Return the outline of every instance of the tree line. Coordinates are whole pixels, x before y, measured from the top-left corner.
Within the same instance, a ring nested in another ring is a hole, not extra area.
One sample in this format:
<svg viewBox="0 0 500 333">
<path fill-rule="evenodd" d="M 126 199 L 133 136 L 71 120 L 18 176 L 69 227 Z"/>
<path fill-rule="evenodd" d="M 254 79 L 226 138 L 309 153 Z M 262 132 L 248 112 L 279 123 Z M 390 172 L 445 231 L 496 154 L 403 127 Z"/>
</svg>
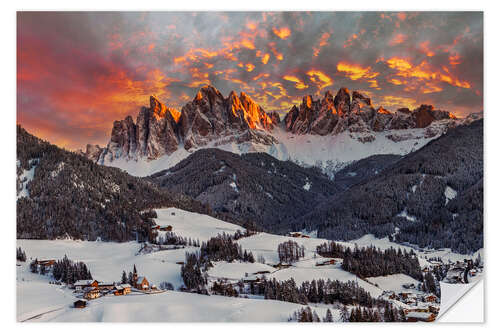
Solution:
<svg viewBox="0 0 500 333">
<path fill-rule="evenodd" d="M 373 246 L 359 248 L 355 246 L 354 250 L 331 241 L 317 246 L 316 250 L 317 254 L 326 257 L 343 259 L 342 268 L 362 278 L 395 274 L 402 273 L 410 276 L 422 282 L 423 277 L 418 259 L 413 250 L 408 251 L 399 249 L 390 248 L 383 251 Z"/>
</svg>

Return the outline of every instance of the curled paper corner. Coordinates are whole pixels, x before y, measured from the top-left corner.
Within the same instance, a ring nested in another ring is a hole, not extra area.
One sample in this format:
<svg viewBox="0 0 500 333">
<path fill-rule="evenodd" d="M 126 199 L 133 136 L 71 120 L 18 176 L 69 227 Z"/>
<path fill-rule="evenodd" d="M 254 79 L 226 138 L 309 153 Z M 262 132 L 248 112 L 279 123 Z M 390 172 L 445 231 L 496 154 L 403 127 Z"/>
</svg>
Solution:
<svg viewBox="0 0 500 333">
<path fill-rule="evenodd" d="M 482 288 L 484 287 L 483 279 L 480 279 L 467 284 L 453 284 L 440 282 L 441 294 L 441 299 L 440 310 L 438 315 L 436 319 L 437 322 L 450 322 L 442 317 L 456 304 L 475 287 L 480 284 Z M 484 289 L 483 289 L 482 300 L 484 300 Z M 468 320 L 464 318 L 463 322 L 467 322 Z"/>
</svg>

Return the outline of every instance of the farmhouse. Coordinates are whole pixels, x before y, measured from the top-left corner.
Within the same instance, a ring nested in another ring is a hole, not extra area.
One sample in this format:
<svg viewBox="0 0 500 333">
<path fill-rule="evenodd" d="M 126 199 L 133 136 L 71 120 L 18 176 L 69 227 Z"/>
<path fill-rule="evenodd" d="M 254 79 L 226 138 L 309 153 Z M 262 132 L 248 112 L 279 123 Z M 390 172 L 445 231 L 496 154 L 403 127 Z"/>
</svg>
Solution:
<svg viewBox="0 0 500 333">
<path fill-rule="evenodd" d="M 434 303 L 436 302 L 437 298 L 435 295 L 429 295 L 425 297 L 425 302 L 429 302 Z"/>
<path fill-rule="evenodd" d="M 301 232 L 289 232 L 288 235 L 289 237 L 300 238 L 310 238 L 310 236 L 308 235 L 306 235 Z"/>
<path fill-rule="evenodd" d="M 334 265 L 336 263 L 335 259 L 330 259 L 320 262 L 316 263 L 316 267 L 317 266 Z"/>
<path fill-rule="evenodd" d="M 122 285 L 117 285 L 113 290 L 113 294 L 116 296 L 125 295 L 130 293 L 131 291 L 131 286 L 128 284 L 120 284 Z"/>
<path fill-rule="evenodd" d="M 97 280 L 77 280 L 73 285 L 73 287 L 77 290 L 75 291 L 80 291 L 84 289 L 84 288 L 91 287 L 97 288 L 99 284 Z"/>
<path fill-rule="evenodd" d="M 253 273 L 254 275 L 263 274 L 267 274 L 271 273 L 271 272 L 267 270 L 262 270 L 264 271 L 260 271 Z"/>
<path fill-rule="evenodd" d="M 79 299 L 78 300 L 74 302 L 74 308 L 85 308 L 87 303 L 85 300 Z"/>
<path fill-rule="evenodd" d="M 84 298 L 89 299 L 93 299 L 97 298 L 101 296 L 100 290 L 98 288 L 94 287 L 86 287 L 84 290 Z"/>
<path fill-rule="evenodd" d="M 113 282 L 98 282 L 98 284 L 97 288 L 102 291 L 110 291 L 114 289 L 115 285 Z"/>
<path fill-rule="evenodd" d="M 262 280 L 257 276 L 250 276 L 252 277 L 247 277 L 243 278 L 243 282 L 248 283 L 252 283 L 259 282 Z"/>
<path fill-rule="evenodd" d="M 160 229 L 158 230 L 162 231 L 166 231 L 171 232 L 173 228 L 172 227 L 171 225 L 169 225 L 165 226 L 160 227 Z"/>
<path fill-rule="evenodd" d="M 36 264 L 40 266 L 45 266 L 46 268 L 51 267 L 55 264 L 56 261 L 53 259 L 48 259 L 44 260 L 36 260 Z"/>
</svg>

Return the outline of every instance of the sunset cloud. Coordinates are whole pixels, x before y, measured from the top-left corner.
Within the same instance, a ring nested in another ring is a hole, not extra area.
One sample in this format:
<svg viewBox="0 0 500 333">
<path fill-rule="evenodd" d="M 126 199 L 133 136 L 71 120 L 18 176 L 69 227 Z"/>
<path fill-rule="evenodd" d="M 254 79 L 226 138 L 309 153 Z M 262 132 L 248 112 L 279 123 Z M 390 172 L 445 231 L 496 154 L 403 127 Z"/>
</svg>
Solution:
<svg viewBox="0 0 500 333">
<path fill-rule="evenodd" d="M 319 12 L 229 13 L 207 12 L 200 13 L 166 12 L 135 13 L 19 12 L 17 16 L 17 121 L 36 135 L 70 149 L 82 148 L 86 143 L 106 144 L 114 121 L 130 115 L 135 118 L 141 106 L 148 105 L 150 95 L 155 95 L 167 105 L 180 110 L 185 103 L 193 98 L 201 86 L 211 83 L 227 96 L 231 90 L 244 91 L 268 111 L 277 111 L 284 114 L 306 94 L 319 96 L 327 90 L 335 91 L 344 86 L 352 90 L 363 91 L 372 98 L 373 103 L 393 111 L 398 107 L 414 108 L 422 103 L 427 103 L 461 116 L 483 110 L 483 21 L 481 13 L 383 12 Z"/>
</svg>

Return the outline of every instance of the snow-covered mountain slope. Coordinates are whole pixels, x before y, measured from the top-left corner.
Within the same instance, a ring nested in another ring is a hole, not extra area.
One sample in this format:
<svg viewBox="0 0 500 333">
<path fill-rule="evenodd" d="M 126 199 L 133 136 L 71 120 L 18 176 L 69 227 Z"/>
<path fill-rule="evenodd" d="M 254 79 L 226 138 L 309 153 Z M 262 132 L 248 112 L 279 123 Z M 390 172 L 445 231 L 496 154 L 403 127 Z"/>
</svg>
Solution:
<svg viewBox="0 0 500 333">
<path fill-rule="evenodd" d="M 204 146 L 193 148 L 189 150 L 179 149 L 169 155 L 165 155 L 153 160 L 147 158 L 129 159 L 116 159 L 112 161 L 104 161 L 103 164 L 108 166 L 117 167 L 134 176 L 144 177 L 166 169 L 171 168 L 197 150 L 207 148 L 216 148 L 237 154 L 263 152 L 283 161 L 289 160 L 305 167 L 317 166 L 327 175 L 332 176 L 338 171 L 351 163 L 374 155 L 387 154 L 405 155 L 422 147 L 436 137 L 426 137 L 425 133 L 426 129 L 415 129 L 393 130 L 372 133 L 375 139 L 370 142 L 362 142 L 357 139 L 362 138 L 365 134 L 344 132 L 337 135 L 327 135 L 323 136 L 308 134 L 297 135 L 276 127 L 271 134 L 280 142 L 269 145 L 254 142 L 234 143 L 222 143 L 218 140 L 212 141 Z"/>
</svg>

